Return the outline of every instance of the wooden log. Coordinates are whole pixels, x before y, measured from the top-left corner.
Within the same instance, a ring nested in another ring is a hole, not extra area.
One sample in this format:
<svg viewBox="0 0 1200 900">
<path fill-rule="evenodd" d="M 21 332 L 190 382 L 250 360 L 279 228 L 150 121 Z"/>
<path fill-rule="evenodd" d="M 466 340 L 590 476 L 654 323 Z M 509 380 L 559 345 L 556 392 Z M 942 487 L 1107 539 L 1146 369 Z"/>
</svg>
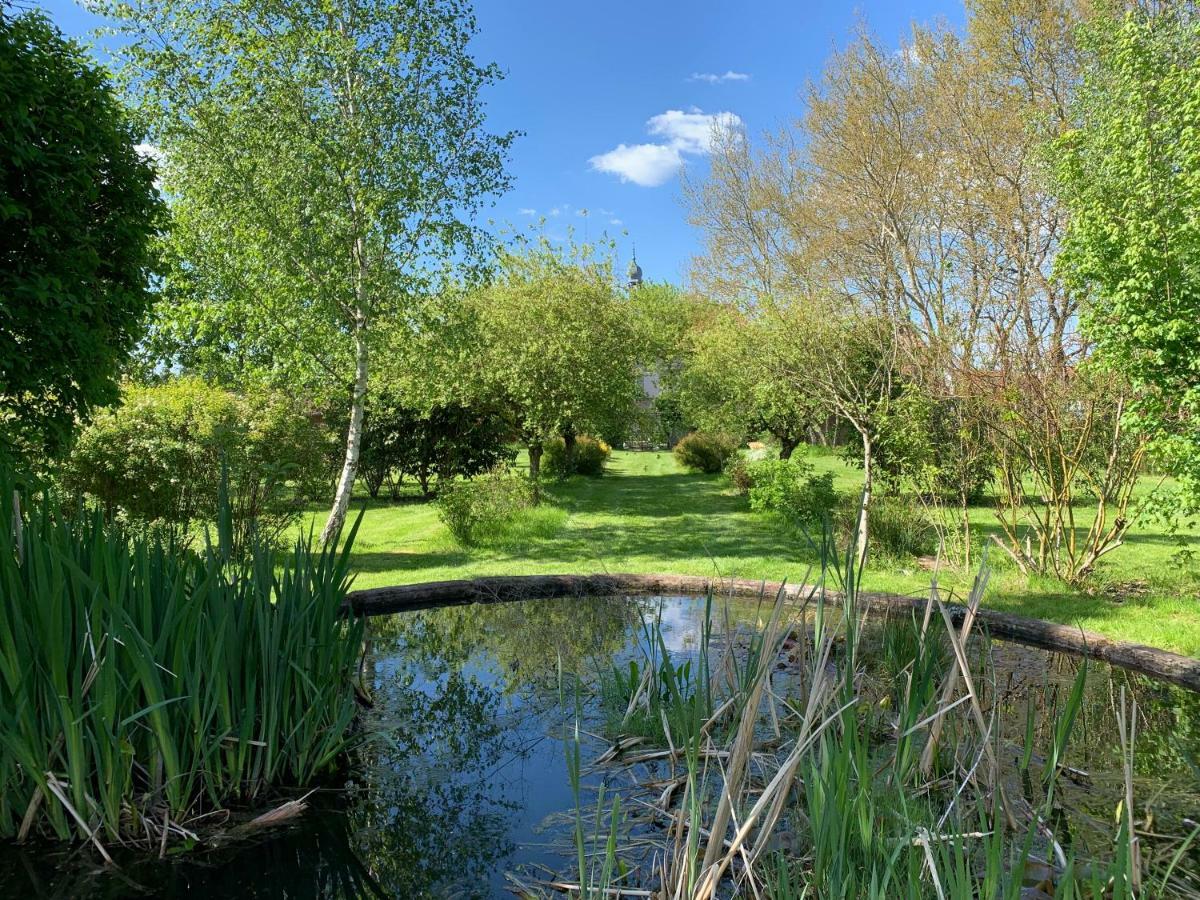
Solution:
<svg viewBox="0 0 1200 900">
<path fill-rule="evenodd" d="M 717 580 L 699 576 L 660 574 L 621 574 L 498 576 L 367 589 L 350 592 L 346 602 L 353 614 L 368 616 L 456 605 L 557 598 L 633 595 L 665 596 L 704 595 L 711 589 L 717 596 L 750 598 L 773 597 L 781 590 L 795 602 L 812 595 L 812 586 L 733 579 Z M 1071 626 L 981 609 L 976 617 L 992 636 L 1026 645 L 1088 657 L 1200 692 L 1200 660 L 1139 644 L 1116 640 Z M 858 597 L 859 606 L 875 617 L 925 610 L 926 598 L 863 591 Z M 947 605 L 955 625 L 960 625 L 966 608 L 956 604 Z M 840 603 L 840 594 L 826 590 L 826 601 Z"/>
</svg>

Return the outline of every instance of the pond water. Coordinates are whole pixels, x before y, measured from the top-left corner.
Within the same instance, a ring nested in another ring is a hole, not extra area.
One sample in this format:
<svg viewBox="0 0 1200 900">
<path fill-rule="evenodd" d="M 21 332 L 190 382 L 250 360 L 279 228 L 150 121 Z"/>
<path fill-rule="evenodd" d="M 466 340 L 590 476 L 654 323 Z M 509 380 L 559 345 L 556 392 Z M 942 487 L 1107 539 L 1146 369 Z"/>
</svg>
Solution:
<svg viewBox="0 0 1200 900">
<path fill-rule="evenodd" d="M 597 736 L 608 724 L 595 688 L 599 673 L 643 653 L 645 616 L 660 619 L 664 644 L 680 657 L 697 654 L 707 605 L 698 598 L 599 598 L 468 606 L 409 613 L 373 620 L 366 667 L 375 702 L 365 725 L 384 736 L 370 743 L 344 783 L 325 786 L 309 797 L 310 809 L 293 824 L 226 847 L 193 849 L 162 861 L 126 856 L 118 873 L 97 867 L 84 848 L 65 853 L 35 846 L 0 846 L 0 885 L 9 897 L 474 897 L 513 896 L 511 875 L 528 884 L 572 875 L 575 860 L 571 831 L 576 803 L 566 764 L 578 717 L 584 767 L 609 746 Z M 1138 700 L 1140 710 L 1135 777 L 1136 808 L 1147 833 L 1177 833 L 1200 814 L 1200 791 L 1193 751 L 1200 753 L 1200 696 L 1092 663 L 1077 727 L 1066 762 L 1087 774 L 1063 780 L 1064 805 L 1072 810 L 1078 841 L 1106 833 L 1124 788 L 1114 710 L 1121 687 Z M 1038 737 L 1048 737 L 1056 721 L 1058 698 L 1068 692 L 1080 665 L 1077 659 L 999 642 L 991 647 L 995 678 L 982 689 L 988 705 L 999 705 L 1004 732 L 1020 743 L 1031 706 Z M 598 785 L 619 793 L 648 776 L 622 766 L 584 771 L 582 807 L 595 811 Z M 732 603 L 728 622 L 754 625 L 764 610 L 752 603 Z M 887 678 L 867 656 L 865 677 Z"/>
</svg>

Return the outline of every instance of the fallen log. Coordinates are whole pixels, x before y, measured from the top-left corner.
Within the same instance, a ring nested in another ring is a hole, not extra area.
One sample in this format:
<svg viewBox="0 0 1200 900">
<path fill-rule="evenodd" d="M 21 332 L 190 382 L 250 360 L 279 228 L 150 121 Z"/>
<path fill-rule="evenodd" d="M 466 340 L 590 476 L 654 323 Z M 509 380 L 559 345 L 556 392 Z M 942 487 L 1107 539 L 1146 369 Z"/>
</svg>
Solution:
<svg viewBox="0 0 1200 900">
<path fill-rule="evenodd" d="M 717 596 L 756 598 L 765 595 L 772 598 L 780 591 L 797 602 L 813 595 L 812 586 L 734 579 L 717 580 L 705 577 L 663 574 L 600 574 L 592 575 L 554 575 L 496 576 L 367 589 L 350 592 L 345 602 L 354 615 L 369 616 L 447 606 L 555 598 L 636 595 L 662 596 L 703 595 L 711 589 Z M 1139 644 L 1116 640 L 1071 626 L 996 611 L 979 610 L 977 620 L 994 637 L 1046 649 L 1088 657 L 1200 692 L 1200 660 Z M 873 617 L 924 609 L 927 598 L 862 591 L 858 596 L 858 605 Z M 966 608 L 956 604 L 946 604 L 955 625 L 960 625 Z M 826 601 L 840 603 L 840 594 L 826 590 Z"/>
</svg>

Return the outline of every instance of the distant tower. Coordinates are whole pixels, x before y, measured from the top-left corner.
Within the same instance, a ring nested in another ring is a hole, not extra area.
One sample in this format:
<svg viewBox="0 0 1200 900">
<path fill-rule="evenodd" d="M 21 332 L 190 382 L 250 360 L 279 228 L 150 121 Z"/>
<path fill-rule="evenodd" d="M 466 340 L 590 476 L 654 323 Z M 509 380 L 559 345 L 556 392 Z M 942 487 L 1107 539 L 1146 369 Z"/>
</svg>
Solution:
<svg viewBox="0 0 1200 900">
<path fill-rule="evenodd" d="M 636 288 L 642 284 L 643 276 L 642 270 L 638 264 L 636 258 L 636 248 L 634 248 L 632 258 L 627 271 L 628 282 L 627 285 L 630 289 Z"/>
</svg>

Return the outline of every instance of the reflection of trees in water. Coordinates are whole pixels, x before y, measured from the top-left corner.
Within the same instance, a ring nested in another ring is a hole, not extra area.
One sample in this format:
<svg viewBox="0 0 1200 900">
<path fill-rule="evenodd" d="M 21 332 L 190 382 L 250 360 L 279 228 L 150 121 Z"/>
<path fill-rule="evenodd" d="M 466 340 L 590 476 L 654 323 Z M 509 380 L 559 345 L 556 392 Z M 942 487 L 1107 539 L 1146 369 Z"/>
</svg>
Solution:
<svg viewBox="0 0 1200 900">
<path fill-rule="evenodd" d="M 478 604 L 399 614 L 371 622 L 371 633 L 376 636 L 376 656 L 386 656 L 392 647 L 419 667 L 428 678 L 484 655 L 494 661 L 506 693 L 531 685 L 546 687 L 556 680 L 560 661 L 565 672 L 581 674 L 607 665 L 628 640 L 630 627 L 637 619 L 636 603 L 624 598 L 563 598 L 515 603 Z"/>
<path fill-rule="evenodd" d="M 367 715 L 367 728 L 381 727 L 381 736 L 361 748 L 345 791 L 325 791 L 311 797 L 312 808 L 292 827 L 213 851 L 198 850 L 165 863 L 138 856 L 124 860 L 121 872 L 98 875 L 81 853 L 53 858 L 29 848 L 0 847 L 0 880 L 6 896 L 123 898 L 133 896 L 232 896 L 256 898 L 459 897 L 490 896 L 489 875 L 514 848 L 508 837 L 514 805 L 496 794 L 488 778 L 492 759 L 520 754 L 518 737 L 507 731 L 501 709 L 505 699 L 500 685 L 487 683 L 461 670 L 461 663 L 436 665 L 437 677 L 417 679 L 403 659 L 386 669 L 375 659 L 375 708 Z"/>
</svg>

